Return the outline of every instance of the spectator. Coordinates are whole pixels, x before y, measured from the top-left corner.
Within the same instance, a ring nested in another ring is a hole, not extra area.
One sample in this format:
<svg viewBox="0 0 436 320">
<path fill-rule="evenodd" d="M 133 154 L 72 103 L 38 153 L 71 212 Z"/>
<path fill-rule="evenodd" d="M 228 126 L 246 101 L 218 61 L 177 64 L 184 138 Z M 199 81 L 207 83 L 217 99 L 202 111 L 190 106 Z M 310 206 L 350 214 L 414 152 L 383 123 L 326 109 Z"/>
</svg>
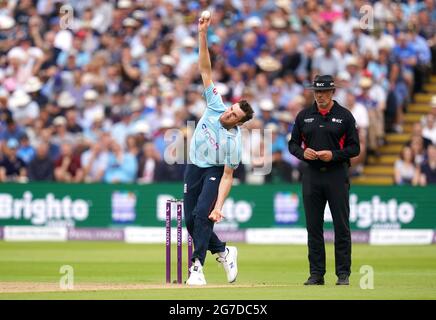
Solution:
<svg viewBox="0 0 436 320">
<path fill-rule="evenodd" d="M 424 186 L 431 184 L 436 184 L 436 146 L 434 145 L 430 145 L 427 150 L 428 156 L 428 160 L 425 162 L 420 166 L 419 175 L 419 185 Z"/>
<path fill-rule="evenodd" d="M 29 78 L 26 82 L 23 87 L 26 93 L 30 96 L 31 100 L 35 102 L 39 109 L 40 108 L 44 108 L 48 102 L 48 98 L 41 92 L 41 87 L 42 89 L 43 85 L 39 78 L 34 76 L 34 77 Z"/>
<path fill-rule="evenodd" d="M 59 158 L 54 162 L 55 170 L 54 172 L 56 181 L 60 182 L 73 183 L 81 182 L 83 179 L 83 171 L 81 167 L 80 158 L 78 154 L 74 152 L 72 144 L 66 143 L 61 144 L 61 153 Z"/>
<path fill-rule="evenodd" d="M 101 181 L 100 169 L 106 171 L 107 144 L 104 137 L 115 139 L 124 148 L 127 135 L 134 134 L 140 151 L 145 140 L 155 144 L 162 155 L 167 145 L 163 138 L 166 128 L 161 128 L 165 121 L 171 121 L 174 128 L 186 129 L 187 120 L 198 120 L 205 107 L 198 74 L 193 68 L 198 56 L 194 35 L 199 12 L 207 7 L 214 12 L 208 40 L 214 68 L 214 81 L 226 104 L 245 97 L 254 107 L 260 130 L 270 123 L 277 123 L 278 113 L 289 113 L 291 118 L 303 107 L 311 105 L 313 98 L 303 86 L 312 80 L 315 73 L 331 73 L 338 76 L 337 83 L 344 85 L 344 90 L 337 89 L 337 101 L 345 101 L 347 89 L 359 88 L 363 78 L 371 78 L 368 105 L 357 93 L 358 102 L 370 108 L 373 99 L 382 116 L 371 116 L 369 132 L 371 136 L 368 148 L 374 149 L 382 144 L 384 131 L 402 132 L 403 114 L 415 91 L 425 91 L 430 60 L 434 69 L 436 64 L 435 11 L 434 1 L 404 1 L 400 3 L 382 0 L 374 2 L 374 30 L 363 30 L 359 24 L 361 2 L 315 1 L 190 1 L 145 1 L 145 7 L 134 1 L 73 1 L 74 20 L 67 30 L 62 29 L 59 14 L 60 1 L 11 1 L 0 6 L 0 47 L 3 57 L 0 67 L 0 148 L 12 137 L 21 142 L 19 153 L 30 160 L 32 149 L 42 141 L 50 145 L 50 157 L 55 161 L 59 156 L 59 149 L 66 140 L 77 153 L 85 150 L 88 167 L 84 166 L 87 181 Z M 254 169 L 268 161 L 266 153 L 258 151 L 256 159 L 237 169 L 239 174 L 245 169 L 246 180 L 257 183 L 262 180 L 252 175 Z M 421 149 L 422 141 L 413 137 L 417 163 L 424 159 L 425 146 Z M 260 101 L 272 101 L 272 111 L 261 111 Z M 174 179 L 180 179 L 180 166 L 174 172 L 164 171 Z M 295 168 L 292 159 L 287 158 L 286 149 L 281 158 Z M 286 135 L 286 125 L 280 120 L 280 135 Z M 25 132 L 29 138 L 29 145 L 23 144 L 20 138 Z M 90 155 L 94 149 L 100 149 L 92 161 Z M 133 153 L 137 152 L 132 143 L 127 148 Z M 363 156 L 367 146 L 361 145 Z M 66 119 L 66 134 L 62 117 Z M 383 115 L 387 125 L 383 129 Z M 287 126 L 292 129 L 292 119 Z M 257 146 L 263 145 L 260 138 Z M 363 159 L 352 159 L 358 163 Z"/>
<path fill-rule="evenodd" d="M 333 45 L 331 41 L 325 33 L 321 32 L 318 37 L 321 45 L 322 46 L 315 51 L 313 59 L 313 72 L 312 77 L 318 74 L 324 75 L 327 74 L 332 75 L 334 78 L 341 70 L 341 60 L 339 52 L 333 48 Z"/>
<path fill-rule="evenodd" d="M 425 154 L 424 141 L 422 137 L 420 136 L 412 136 L 410 143 L 410 148 L 411 148 L 414 155 L 415 163 L 418 167 L 419 166 L 424 162 L 425 158 Z"/>
<path fill-rule="evenodd" d="M 52 160 L 49 155 L 49 146 L 46 142 L 41 142 L 37 147 L 35 156 L 29 164 L 28 169 L 28 173 L 29 181 L 54 181 L 54 164 Z"/>
<path fill-rule="evenodd" d="M 112 141 L 110 148 L 110 152 L 108 158 L 108 165 L 103 178 L 104 182 L 111 183 L 134 183 L 137 173 L 138 168 L 137 160 L 135 156 L 129 152 L 124 152 L 121 146 L 116 142 Z"/>
<path fill-rule="evenodd" d="M 11 108 L 15 121 L 20 125 L 24 126 L 28 126 L 38 117 L 39 113 L 39 108 L 36 102 L 32 101 L 30 96 L 24 91 L 20 90 L 16 90 L 9 98 L 9 104 Z"/>
<path fill-rule="evenodd" d="M 30 144 L 30 142 L 28 137 L 25 133 L 20 139 L 19 143 L 19 147 L 17 152 L 17 156 L 20 158 L 28 165 L 34 157 L 35 155 L 35 150 Z"/>
<path fill-rule="evenodd" d="M 353 37 L 353 26 L 356 25 L 356 21 L 358 24 L 358 19 L 357 19 L 351 15 L 351 11 L 349 7 L 344 7 L 343 11 L 342 16 L 335 20 L 333 24 L 333 32 L 337 35 L 341 37 L 346 43 L 350 43 L 352 41 Z"/>
<path fill-rule="evenodd" d="M 7 118 L 12 118 L 12 114 L 10 110 L 8 108 L 8 103 L 9 93 L 6 89 L 2 88 L 0 88 L 0 124 L 3 126 Z"/>
<path fill-rule="evenodd" d="M 20 143 L 14 138 L 10 138 L 7 142 L 5 150 L 5 155 L 0 162 L 0 181 L 3 182 L 11 181 L 18 182 L 27 182 L 27 175 L 26 164 L 21 158 L 17 156 L 17 149 Z"/>
<path fill-rule="evenodd" d="M 16 123 L 12 117 L 11 118 L 7 117 L 5 122 L 5 126 L 4 127 L 2 126 L 0 130 L 0 141 L 4 142 L 9 140 L 9 139 L 13 138 L 16 140 L 20 140 L 21 138 L 25 133 L 25 132 L 21 126 Z"/>
<path fill-rule="evenodd" d="M 435 116 L 432 114 L 428 114 L 426 117 L 426 121 L 424 126 L 422 130 L 422 136 L 427 139 L 431 141 L 432 141 L 433 144 L 436 144 L 436 131 Z"/>
<path fill-rule="evenodd" d="M 98 101 L 98 92 L 93 89 L 89 89 L 84 93 L 85 107 L 82 116 L 80 125 L 85 129 L 91 128 L 92 124 L 96 118 L 104 116 L 104 107 Z"/>
<path fill-rule="evenodd" d="M 274 109 L 275 109 L 274 105 L 272 101 L 268 99 L 264 99 L 259 102 L 259 104 L 261 111 L 261 119 L 263 123 L 265 126 L 270 123 L 277 123 L 277 120 L 274 118 L 273 113 Z"/>
<path fill-rule="evenodd" d="M 271 132 L 272 136 L 272 143 L 271 148 L 272 160 L 271 158 L 272 166 L 272 172 L 265 176 L 265 182 L 268 183 L 275 182 L 273 183 L 282 182 L 287 182 L 289 183 L 293 181 L 293 168 L 288 162 L 284 161 L 282 157 L 283 149 L 285 149 L 286 141 L 284 136 L 280 134 L 278 124 L 270 123 L 265 126 L 265 130 Z"/>
<path fill-rule="evenodd" d="M 405 146 L 401 152 L 400 159 L 396 160 L 394 168 L 394 180 L 397 185 L 417 185 L 416 177 L 416 173 L 417 169 L 415 165 L 413 152 L 410 147 Z"/>
<path fill-rule="evenodd" d="M 77 142 L 77 136 L 67 131 L 67 126 L 66 128 L 67 122 L 64 116 L 58 116 L 53 120 L 54 132 L 52 139 L 51 137 L 51 142 L 56 145 L 60 147 L 64 144 L 76 144 Z"/>
<path fill-rule="evenodd" d="M 83 172 L 85 182 L 98 182 L 102 181 L 103 177 L 108 166 L 109 159 L 109 155 L 108 148 L 110 141 L 110 136 L 107 134 L 101 134 L 99 139 L 100 143 L 95 143 L 91 145 L 90 149 L 81 154 L 81 167 L 83 168 L 84 174 Z"/>
<path fill-rule="evenodd" d="M 143 149 L 142 155 L 140 158 L 139 163 L 138 182 L 146 184 L 163 181 L 165 180 L 166 164 L 162 161 L 159 153 L 155 146 L 152 142 L 148 142 L 144 144 Z"/>
<path fill-rule="evenodd" d="M 368 133 L 368 153 L 375 154 L 378 147 L 383 144 L 384 132 L 384 122 L 383 111 L 384 111 L 378 102 L 371 93 L 372 84 L 372 80 L 367 77 L 363 77 L 360 82 L 360 87 L 362 91 L 356 101 L 365 106 L 368 113 L 369 122 Z"/>
<path fill-rule="evenodd" d="M 423 127 L 421 123 L 419 122 L 417 122 L 413 124 L 412 131 L 412 137 L 420 137 L 422 141 L 423 145 L 423 149 L 427 150 L 428 146 L 433 143 L 432 142 L 431 140 L 423 136 Z M 411 140 L 409 140 L 407 144 L 409 147 L 411 144 Z"/>
<path fill-rule="evenodd" d="M 369 124 L 369 118 L 367 109 L 363 105 L 356 101 L 353 89 L 346 89 L 346 101 L 345 105 L 350 111 L 355 119 L 358 130 L 360 145 L 360 154 L 356 157 L 351 159 L 351 175 L 355 176 L 359 175 L 363 173 L 363 166 L 365 162 L 366 158 L 366 152 L 367 140 Z"/>
<path fill-rule="evenodd" d="M 75 134 L 80 136 L 80 135 L 83 131 L 82 127 L 78 124 L 77 111 L 73 109 L 68 109 L 65 114 L 66 124 L 66 128 L 69 133 Z"/>
</svg>

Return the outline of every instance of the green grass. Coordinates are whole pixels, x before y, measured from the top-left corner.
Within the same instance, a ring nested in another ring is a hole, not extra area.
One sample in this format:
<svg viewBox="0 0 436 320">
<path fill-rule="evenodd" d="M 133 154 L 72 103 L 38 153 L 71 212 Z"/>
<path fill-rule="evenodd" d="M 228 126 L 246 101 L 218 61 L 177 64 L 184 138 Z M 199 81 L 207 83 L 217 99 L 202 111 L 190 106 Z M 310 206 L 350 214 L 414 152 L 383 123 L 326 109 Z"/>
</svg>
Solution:
<svg viewBox="0 0 436 320">
<path fill-rule="evenodd" d="M 349 287 L 335 287 L 336 277 L 334 273 L 334 250 L 332 245 L 327 245 L 327 270 L 325 286 L 307 287 L 302 285 L 308 275 L 307 250 L 305 246 L 287 245 L 279 245 L 271 246 L 238 244 L 239 254 L 239 273 L 237 283 L 221 288 L 163 288 L 158 287 L 136 290 L 104 290 L 18 293 L 0 293 L 0 299 L 244 299 L 408 299 L 436 299 L 436 246 L 384 246 L 354 245 L 351 283 Z M 44 282 L 58 284 L 61 276 L 59 270 L 62 265 L 71 265 L 74 269 L 75 283 L 154 284 L 164 284 L 165 270 L 165 245 L 130 244 L 110 242 L 25 243 L 0 241 L 0 282 Z M 208 254 L 205 270 L 206 278 L 209 286 L 226 284 L 224 271 L 219 267 L 212 256 Z M 361 265 L 371 265 L 374 270 L 374 290 L 364 290 L 360 288 L 360 269 Z M 173 247 L 173 260 L 175 263 L 175 247 Z"/>
</svg>

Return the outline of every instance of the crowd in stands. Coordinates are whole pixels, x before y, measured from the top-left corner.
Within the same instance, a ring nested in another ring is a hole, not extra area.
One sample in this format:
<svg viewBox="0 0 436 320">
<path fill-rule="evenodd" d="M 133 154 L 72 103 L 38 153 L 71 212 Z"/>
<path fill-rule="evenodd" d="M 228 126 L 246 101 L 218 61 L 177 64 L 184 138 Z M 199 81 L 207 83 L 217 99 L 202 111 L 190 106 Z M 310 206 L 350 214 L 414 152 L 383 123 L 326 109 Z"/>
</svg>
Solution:
<svg viewBox="0 0 436 320">
<path fill-rule="evenodd" d="M 247 132 L 243 160 L 235 175 L 241 183 L 295 182 L 300 179 L 301 162 L 289 154 L 287 146 L 296 113 L 313 103 L 312 92 L 304 88 L 316 74 L 332 74 L 339 86 L 334 99 L 351 110 L 358 124 L 362 154 L 352 161 L 352 173 L 359 176 L 368 154 L 375 154 L 378 147 L 385 144 L 385 132 L 402 132 L 403 114 L 415 93 L 424 91 L 424 85 L 435 68 L 436 28 L 436 7 L 433 0 L 420 1 L 276 0 L 202 0 L 198 1 L 178 0 L 81 0 L 71 1 L 49 0 L 0 0 L 0 181 L 51 181 L 70 182 L 145 183 L 182 180 L 184 163 L 172 164 L 165 160 L 168 150 L 165 135 L 173 129 L 181 129 L 184 158 L 191 129 L 186 123 L 198 120 L 205 107 L 198 67 L 197 20 L 202 10 L 211 9 L 212 18 L 208 40 L 215 84 L 226 103 L 230 104 L 243 98 L 252 104 L 257 117 L 245 125 Z M 399 176 L 398 181 L 419 180 L 418 184 L 434 182 L 435 132 L 434 113 L 427 116 L 402 154 L 402 160 L 396 166 L 406 168 L 407 176 Z M 272 162 L 272 172 L 264 177 L 254 174 L 255 169 Z M 272 143 L 263 138 L 263 128 L 272 134 Z"/>
<path fill-rule="evenodd" d="M 394 171 L 395 179 L 395 183 L 399 185 L 416 185 L 424 186 L 430 184 L 436 184 L 436 94 L 431 101 L 431 111 L 426 116 L 422 117 L 421 121 L 414 124 L 410 141 L 403 147 L 400 158 L 395 163 Z"/>
</svg>

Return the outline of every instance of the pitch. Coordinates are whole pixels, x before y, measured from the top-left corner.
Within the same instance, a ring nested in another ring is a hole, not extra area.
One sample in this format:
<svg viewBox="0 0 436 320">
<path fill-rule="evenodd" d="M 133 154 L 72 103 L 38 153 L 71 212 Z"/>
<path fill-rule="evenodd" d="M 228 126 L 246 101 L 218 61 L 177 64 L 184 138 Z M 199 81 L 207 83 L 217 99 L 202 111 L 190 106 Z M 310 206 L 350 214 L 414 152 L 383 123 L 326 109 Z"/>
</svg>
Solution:
<svg viewBox="0 0 436 320">
<path fill-rule="evenodd" d="M 0 241 L 0 299 L 181 299 L 239 299 L 246 300 L 259 299 L 263 300 L 278 299 L 294 300 L 299 299 L 436 299 L 436 251 L 434 246 L 374 246 L 355 244 L 353 248 L 353 264 L 349 287 L 339 287 L 335 286 L 333 245 L 327 245 L 327 257 L 328 267 L 325 286 L 307 287 L 302 285 L 308 275 L 307 250 L 306 246 L 289 245 L 258 245 L 236 244 L 239 250 L 239 274 L 236 284 L 227 284 L 225 274 L 213 257 L 208 255 L 205 267 L 205 273 L 208 286 L 200 288 L 190 288 L 183 285 L 165 285 L 165 244 L 130 244 L 115 242 L 98 242 L 34 243 Z M 74 290 L 62 290 L 59 285 L 62 275 L 59 270 L 63 266 L 72 266 L 74 278 Z M 365 265 L 370 266 L 374 272 L 374 289 L 362 289 L 360 269 Z M 175 279 L 175 266 L 173 266 L 173 279 Z M 187 263 L 185 254 L 183 263 Z"/>
</svg>

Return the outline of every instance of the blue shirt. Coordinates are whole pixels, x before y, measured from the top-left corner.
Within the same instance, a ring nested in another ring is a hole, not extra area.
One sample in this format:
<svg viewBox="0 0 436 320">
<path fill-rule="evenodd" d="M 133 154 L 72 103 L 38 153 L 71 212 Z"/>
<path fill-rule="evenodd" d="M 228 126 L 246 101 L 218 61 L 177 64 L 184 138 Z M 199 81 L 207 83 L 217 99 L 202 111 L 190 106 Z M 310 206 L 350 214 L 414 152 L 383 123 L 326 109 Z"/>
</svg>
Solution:
<svg viewBox="0 0 436 320">
<path fill-rule="evenodd" d="M 244 50 L 243 54 L 239 55 L 236 51 L 234 51 L 229 55 L 228 59 L 228 63 L 231 67 L 236 68 L 243 64 L 247 64 L 250 66 L 255 66 L 255 54 L 249 50 Z"/>
<path fill-rule="evenodd" d="M 227 165 L 233 169 L 237 168 L 241 160 L 241 132 L 238 126 L 229 130 L 225 129 L 220 123 L 219 118 L 226 109 L 221 97 L 213 83 L 204 91 L 203 95 L 206 99 L 207 107 L 203 115 L 200 119 L 193 134 L 190 145 L 190 161 L 198 167 L 204 168 Z"/>
<path fill-rule="evenodd" d="M 396 58 L 408 69 L 412 69 L 414 67 L 410 65 L 409 65 L 405 62 L 404 61 L 409 58 L 417 56 L 415 49 L 409 44 L 408 43 L 406 47 L 402 47 L 398 45 L 396 45 L 393 49 L 393 53 Z"/>
<path fill-rule="evenodd" d="M 134 182 L 136 177 L 138 165 L 136 157 L 132 154 L 128 153 L 123 153 L 123 159 L 120 163 L 115 155 L 111 153 L 108 160 L 108 167 L 106 170 L 104 177 L 104 181 L 108 183 L 120 182 L 121 183 L 130 183 Z"/>
<path fill-rule="evenodd" d="M 431 52 L 426 40 L 422 37 L 418 35 L 415 36 L 410 43 L 411 47 L 414 49 L 417 54 L 418 58 L 418 62 L 422 64 L 429 64 L 431 61 Z"/>
</svg>

